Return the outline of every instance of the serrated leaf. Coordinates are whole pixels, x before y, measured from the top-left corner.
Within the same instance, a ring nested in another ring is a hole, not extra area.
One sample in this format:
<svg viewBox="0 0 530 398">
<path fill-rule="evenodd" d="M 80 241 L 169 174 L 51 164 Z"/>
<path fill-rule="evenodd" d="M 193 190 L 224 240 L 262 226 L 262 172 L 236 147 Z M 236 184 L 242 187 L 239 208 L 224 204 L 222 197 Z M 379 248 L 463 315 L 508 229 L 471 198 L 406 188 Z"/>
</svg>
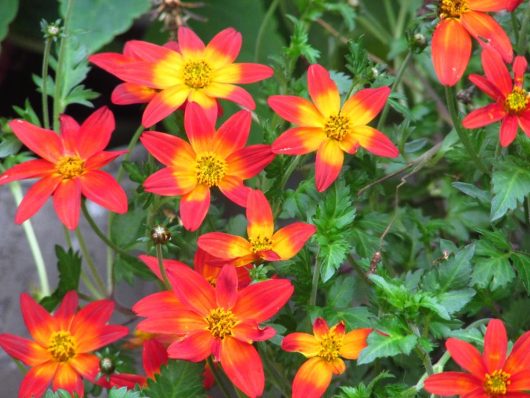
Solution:
<svg viewBox="0 0 530 398">
<path fill-rule="evenodd" d="M 514 253 L 511 258 L 518 275 L 518 279 L 522 282 L 527 292 L 530 293 L 530 257 L 527 255 L 519 253 Z"/>
<path fill-rule="evenodd" d="M 155 380 L 149 379 L 148 386 L 142 391 L 148 398 L 177 398 L 188 397 L 201 398 L 206 396 L 203 386 L 203 374 L 204 368 L 203 364 L 197 363 L 193 363 L 184 361 L 170 360 L 167 365 L 162 367 L 160 374 L 155 376 Z"/>
<path fill-rule="evenodd" d="M 494 195 L 492 200 L 490 218 L 492 222 L 502 217 L 510 210 L 514 210 L 522 203 L 524 199 L 530 192 L 530 174 L 528 171 L 528 167 L 524 167 L 511 160 L 507 160 L 494 170 L 492 178 L 492 190 Z"/>
<path fill-rule="evenodd" d="M 448 291 L 441 294 L 437 297 L 439 302 L 446 310 L 450 315 L 462 309 L 473 298 L 476 293 L 474 289 L 468 288 L 469 289 L 464 289 Z"/>
<path fill-rule="evenodd" d="M 475 245 L 471 244 L 456 253 L 454 257 L 450 259 L 438 267 L 438 279 L 440 286 L 440 291 L 443 292 L 448 290 L 467 286 L 471 272 L 471 259 L 473 258 L 475 251 Z"/>
<path fill-rule="evenodd" d="M 346 276 L 340 277 L 333 281 L 331 288 L 329 290 L 327 303 L 329 307 L 336 309 L 349 307 L 353 299 L 353 288 L 355 281 L 353 275 L 348 275 Z"/>
<path fill-rule="evenodd" d="M 144 235 L 141 230 L 145 223 L 146 212 L 141 207 L 134 204 L 130 204 L 128 212 L 124 214 L 115 214 L 112 220 L 110 231 L 111 240 L 118 246 L 125 249 L 132 247 L 138 242 L 138 238 Z"/>
<path fill-rule="evenodd" d="M 383 335 L 377 332 L 372 332 L 368 337 L 367 341 L 368 345 L 366 348 L 361 351 L 358 361 L 358 364 L 367 364 L 373 362 L 375 359 L 385 357 L 390 357 L 402 354 L 408 355 L 416 345 L 417 341 L 417 337 L 414 335 L 402 335 L 394 332 L 386 336 Z"/>
<path fill-rule="evenodd" d="M 109 392 L 108 394 L 108 398 L 148 398 L 140 394 L 140 392 L 136 391 L 127 390 L 127 388 L 123 387 L 121 388 L 112 388 Z"/>
<path fill-rule="evenodd" d="M 501 256 L 489 258 L 485 257 L 478 259 L 473 269 L 472 282 L 475 285 L 481 288 L 490 288 L 491 290 L 495 290 L 500 287 L 504 286 L 513 280 L 515 276 L 515 272 L 513 270 L 507 255 L 501 255 Z"/>
<path fill-rule="evenodd" d="M 488 191 L 483 190 L 472 184 L 461 182 L 453 182 L 452 185 L 455 188 L 468 196 L 469 196 L 478 200 L 483 204 L 487 204 L 491 203 L 491 195 Z"/>
</svg>

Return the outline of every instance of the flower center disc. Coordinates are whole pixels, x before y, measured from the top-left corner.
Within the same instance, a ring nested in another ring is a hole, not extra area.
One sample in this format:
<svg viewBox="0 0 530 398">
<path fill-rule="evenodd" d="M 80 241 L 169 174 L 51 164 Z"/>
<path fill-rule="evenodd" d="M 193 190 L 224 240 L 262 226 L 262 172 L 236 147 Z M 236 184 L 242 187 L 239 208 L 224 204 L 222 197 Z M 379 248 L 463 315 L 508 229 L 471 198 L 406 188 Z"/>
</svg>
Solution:
<svg viewBox="0 0 530 398">
<path fill-rule="evenodd" d="M 529 97 L 526 91 L 519 87 L 515 87 L 511 93 L 506 97 L 505 104 L 505 109 L 509 112 L 514 114 L 518 114 L 526 109 L 529 102 Z"/>
<path fill-rule="evenodd" d="M 340 356 L 340 350 L 342 346 L 342 339 L 339 339 L 333 332 L 329 332 L 323 336 L 320 340 L 321 348 L 318 356 L 329 362 L 330 362 L 336 359 Z"/>
<path fill-rule="evenodd" d="M 462 13 L 469 11 L 469 7 L 466 0 L 440 0 L 439 7 L 439 14 L 441 19 L 448 18 L 459 18 Z"/>
<path fill-rule="evenodd" d="M 47 348 L 53 359 L 58 362 L 66 362 L 75 355 L 75 340 L 73 336 L 67 331 L 59 331 L 53 333 L 50 338 L 49 343 Z"/>
<path fill-rule="evenodd" d="M 80 176 L 84 173 L 85 169 L 85 164 L 84 160 L 77 156 L 65 156 L 58 161 L 56 165 L 56 171 L 65 179 L 69 179 Z"/>
<path fill-rule="evenodd" d="M 507 387 L 510 383 L 510 374 L 507 373 L 501 370 L 497 370 L 487 375 L 484 384 L 484 390 L 490 397 L 495 398 L 499 396 L 505 395 L 507 391 Z"/>
<path fill-rule="evenodd" d="M 227 167 L 226 162 L 215 155 L 215 154 L 209 153 L 202 155 L 197 159 L 196 166 L 196 171 L 197 179 L 199 184 L 205 184 L 210 187 L 218 185 L 223 177 L 225 176 Z"/>
<path fill-rule="evenodd" d="M 344 137 L 350 130 L 350 120 L 346 116 L 338 115 L 331 115 L 327 120 L 324 127 L 324 132 L 326 133 L 327 137 L 341 142 Z"/>
<path fill-rule="evenodd" d="M 212 77 L 212 69 L 209 64 L 204 61 L 193 61 L 185 64 L 184 69 L 184 82 L 188 87 L 196 89 L 200 89 L 206 87 L 211 83 Z"/>
<path fill-rule="evenodd" d="M 252 248 L 252 252 L 255 253 L 266 250 L 270 250 L 272 246 L 272 239 L 268 237 L 266 237 L 259 235 L 261 236 L 255 237 L 257 238 L 250 239 L 250 241 Z"/>
<path fill-rule="evenodd" d="M 221 308 L 214 309 L 204 318 L 208 325 L 207 329 L 214 337 L 222 339 L 226 336 L 231 335 L 233 327 L 237 324 L 237 320 L 231 311 Z"/>
</svg>

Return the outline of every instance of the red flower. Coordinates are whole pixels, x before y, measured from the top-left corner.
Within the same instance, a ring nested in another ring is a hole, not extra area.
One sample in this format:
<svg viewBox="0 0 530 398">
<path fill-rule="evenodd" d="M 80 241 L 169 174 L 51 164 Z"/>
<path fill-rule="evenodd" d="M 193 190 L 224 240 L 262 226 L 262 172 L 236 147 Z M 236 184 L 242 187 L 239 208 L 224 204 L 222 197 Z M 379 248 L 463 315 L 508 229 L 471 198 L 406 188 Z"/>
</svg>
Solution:
<svg viewBox="0 0 530 398">
<path fill-rule="evenodd" d="M 280 95 L 269 97 L 268 104 L 278 115 L 297 126 L 288 130 L 275 140 L 272 146 L 273 152 L 277 154 L 300 155 L 316 151 L 316 185 L 319 192 L 325 191 L 335 180 L 341 169 L 345 153 L 354 154 L 361 147 L 379 156 L 390 157 L 398 157 L 399 151 L 386 136 L 377 130 L 366 125 L 374 119 L 384 106 L 391 90 L 387 87 L 361 90 L 347 100 L 342 106 L 338 88 L 326 69 L 316 63 L 308 68 L 308 89 L 313 103 L 299 97 Z"/>
<path fill-rule="evenodd" d="M 516 136 L 519 125 L 526 135 L 530 137 L 530 97 L 523 87 L 523 81 L 527 66 L 527 60 L 522 56 L 516 56 L 513 65 L 513 80 L 500 55 L 493 49 L 485 47 L 482 53 L 482 62 L 485 76 L 475 75 L 470 75 L 470 80 L 496 102 L 475 110 L 465 117 L 462 122 L 463 126 L 469 129 L 482 127 L 498 121 L 502 121 L 500 129 L 500 140 L 501 146 L 505 147 L 512 143 Z"/>
<path fill-rule="evenodd" d="M 477 349 L 469 343 L 453 338 L 449 338 L 446 343 L 446 347 L 456 363 L 469 373 L 457 372 L 445 372 L 432 375 L 425 380 L 424 389 L 433 394 L 444 396 L 455 396 L 485 398 L 519 398 L 530 397 L 530 394 L 522 392 L 530 390 L 530 364 L 528 354 L 530 350 L 530 332 L 526 333 L 517 340 L 512 349 L 511 353 L 507 358 L 507 337 L 504 325 L 501 320 L 494 319 L 489 322 L 484 339 L 484 351 L 482 356 Z"/>
<path fill-rule="evenodd" d="M 373 329 L 358 329 L 345 333 L 345 326 L 342 321 L 330 328 L 325 320 L 317 317 L 313 326 L 313 335 L 299 332 L 286 335 L 282 342 L 282 349 L 289 352 L 300 352 L 308 359 L 299 369 L 294 379 L 292 389 L 292 398 L 317 398 L 323 396 L 331 381 L 333 374 L 340 375 L 347 369 L 342 358 L 349 359 L 357 359 L 362 349 L 367 346 L 367 337 Z"/>
<path fill-rule="evenodd" d="M 167 292 L 154 294 L 139 301 L 133 308 L 138 315 L 148 317 L 138 325 L 138 329 L 151 333 L 170 334 L 182 336 L 171 344 L 168 349 L 169 357 L 197 362 L 202 361 L 212 355 L 221 365 L 228 378 L 243 392 L 252 398 L 262 395 L 264 385 L 264 378 L 262 362 L 252 343 L 267 340 L 274 336 L 275 330 L 270 327 L 261 328 L 259 324 L 274 316 L 290 298 L 293 292 L 293 288 L 290 282 L 284 279 L 276 279 L 252 284 L 242 290 L 238 290 L 237 272 L 233 266 L 224 266 L 218 278 L 215 288 L 202 276 L 187 266 L 168 268 L 168 277 L 178 300 L 168 300 Z"/>
<path fill-rule="evenodd" d="M 229 263 L 239 267 L 262 261 L 280 261 L 290 259 L 298 253 L 306 242 L 316 231 L 316 227 L 310 224 L 300 222 L 294 223 L 280 229 L 274 233 L 274 222 L 271 208 L 264 194 L 258 190 L 253 190 L 249 193 L 246 211 L 248 222 L 247 232 L 248 240 L 241 237 L 219 232 L 206 233 L 199 238 L 197 243 L 200 249 L 225 263 Z"/>
<path fill-rule="evenodd" d="M 83 378 L 94 381 L 99 371 L 99 358 L 92 352 L 127 335 L 128 328 L 118 325 L 107 325 L 112 313 L 114 305 L 109 299 L 92 302 L 76 313 L 79 298 L 74 290 L 67 293 L 53 316 L 26 294 L 22 294 L 20 299 L 23 319 L 34 341 L 8 334 L 0 334 L 0 346 L 10 355 L 31 367 L 22 382 L 19 392 L 19 398 L 33 397 L 38 398 L 44 395 L 51 381 L 53 390 L 64 389 L 72 394 L 76 393 L 82 398 L 84 391 Z"/>
<path fill-rule="evenodd" d="M 512 12 L 524 1 L 522 0 L 507 0 L 507 5 L 506 9 L 511 12 Z"/>
<path fill-rule="evenodd" d="M 81 126 L 73 119 L 66 115 L 61 115 L 61 134 L 59 135 L 50 130 L 46 130 L 19 119 L 11 121 L 9 125 L 22 143 L 42 158 L 21 163 L 5 171 L 0 177 L 0 185 L 21 179 L 40 178 L 29 190 L 19 206 L 15 218 L 15 223 L 21 223 L 34 215 L 52 194 L 56 213 L 63 224 L 70 229 L 75 229 L 78 224 L 82 195 L 113 212 L 124 214 L 127 210 L 127 198 L 125 192 L 111 175 L 99 169 L 127 151 L 104 151 L 110 140 L 111 134 L 114 129 L 114 117 L 107 107 L 103 107 L 89 116 Z"/>
<path fill-rule="evenodd" d="M 211 122 L 199 105 L 190 102 L 185 113 L 184 124 L 189 143 L 173 135 L 152 131 L 144 132 L 141 138 L 142 143 L 153 156 L 167 167 L 149 176 L 144 183 L 145 190 L 162 196 L 181 196 L 180 213 L 184 227 L 189 230 L 194 231 L 200 227 L 208 211 L 210 203 L 210 188 L 217 186 L 225 196 L 240 206 L 245 206 L 249 189 L 243 185 L 243 181 L 253 177 L 262 171 L 275 158 L 268 145 L 254 145 L 245 147 L 250 130 L 251 116 L 248 111 L 240 111 L 232 116 L 216 131 L 215 120 Z"/>
<path fill-rule="evenodd" d="M 235 102 L 252 111 L 255 107 L 254 101 L 248 92 L 235 84 L 253 83 L 268 78 L 273 75 L 273 70 L 268 66 L 250 63 L 233 63 L 240 51 L 242 40 L 241 34 L 232 28 L 221 31 L 205 46 L 201 39 L 189 28 L 180 27 L 178 31 L 178 47 L 173 44 L 164 47 L 141 41 L 130 41 L 124 50 L 124 55 L 111 53 L 93 55 L 88 59 L 92 62 L 125 81 L 128 86 L 123 86 L 116 97 L 129 95 L 133 90 L 133 99 L 138 96 L 136 90 L 141 91 L 142 101 L 150 101 L 144 113 L 142 123 L 148 128 L 166 117 L 187 101 L 195 102 L 205 109 L 208 117 L 215 118 L 217 111 L 217 99 L 222 98 Z"/>
<path fill-rule="evenodd" d="M 478 40 L 489 42 L 501 55 L 506 62 L 511 62 L 513 55 L 512 45 L 508 36 L 502 28 L 487 12 L 504 10 L 512 7 L 513 0 L 439 0 L 438 9 L 440 20 L 435 29 L 432 40 L 432 59 L 435 71 L 441 84 L 448 86 L 453 86 L 460 80 L 469 62 L 472 47 L 471 36 Z"/>
</svg>

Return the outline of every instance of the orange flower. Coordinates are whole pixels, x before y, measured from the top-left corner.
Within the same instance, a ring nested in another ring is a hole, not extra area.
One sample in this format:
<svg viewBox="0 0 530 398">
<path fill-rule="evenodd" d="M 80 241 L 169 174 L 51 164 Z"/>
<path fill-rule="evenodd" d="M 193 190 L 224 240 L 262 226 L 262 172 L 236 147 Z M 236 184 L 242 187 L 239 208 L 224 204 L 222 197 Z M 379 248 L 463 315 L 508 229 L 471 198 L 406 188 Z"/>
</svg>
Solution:
<svg viewBox="0 0 530 398">
<path fill-rule="evenodd" d="M 0 334 L 0 346 L 10 355 L 31 367 L 22 382 L 19 392 L 19 398 L 41 398 L 51 382 L 53 390 L 63 389 L 82 397 L 84 392 L 83 378 L 94 381 L 99 371 L 99 358 L 91 352 L 116 341 L 128 334 L 128 328 L 118 325 L 107 325 L 112 313 L 114 305 L 109 299 L 92 302 L 76 313 L 78 298 L 76 291 L 70 291 L 65 295 L 61 304 L 52 316 L 27 294 L 22 294 L 20 299 L 22 314 L 26 325 L 34 341 L 8 334 Z"/>
<path fill-rule="evenodd" d="M 469 373 L 457 372 L 445 372 L 432 375 L 425 380 L 424 389 L 433 394 L 444 396 L 455 396 L 485 398 L 519 398 L 530 397 L 530 394 L 522 392 L 530 390 L 530 364 L 528 360 L 528 356 L 530 349 L 530 332 L 526 332 L 517 340 L 512 349 L 511 353 L 507 358 L 507 336 L 503 321 L 494 318 L 488 324 L 484 340 L 484 351 L 482 355 L 475 347 L 468 343 L 455 338 L 449 338 L 446 343 L 446 347 L 456 363 Z"/>
<path fill-rule="evenodd" d="M 475 75 L 470 75 L 470 80 L 496 102 L 475 110 L 465 117 L 462 122 L 464 127 L 470 129 L 482 127 L 501 120 L 500 135 L 500 145 L 505 147 L 512 143 L 517 134 L 518 125 L 522 128 L 526 135 L 530 137 L 530 95 L 523 89 L 524 75 L 528 65 L 526 59 L 522 56 L 516 56 L 513 65 L 513 80 L 499 53 L 491 48 L 485 47 L 482 53 L 482 62 L 485 76 Z"/>
<path fill-rule="evenodd" d="M 279 95 L 269 97 L 268 104 L 278 115 L 297 126 L 288 130 L 275 140 L 272 146 L 273 152 L 277 154 L 300 155 L 316 151 L 316 185 L 319 192 L 326 190 L 336 179 L 341 169 L 345 153 L 353 154 L 361 147 L 379 156 L 388 157 L 398 157 L 399 151 L 383 133 L 366 125 L 375 118 L 385 104 L 390 92 L 388 87 L 365 89 L 361 90 L 347 100 L 342 107 L 338 88 L 326 69 L 316 63 L 308 68 L 308 89 L 313 103 L 301 97 Z"/>
<path fill-rule="evenodd" d="M 512 0 L 439 0 L 438 11 L 440 20 L 435 29 L 432 40 L 432 59 L 435 71 L 441 84 L 448 86 L 453 86 L 460 80 L 469 62 L 472 47 L 471 36 L 478 40 L 489 42 L 501 55 L 506 62 L 511 62 L 513 55 L 513 49 L 509 38 L 502 28 L 487 12 L 504 10 L 516 6 Z"/>
<path fill-rule="evenodd" d="M 223 263 L 229 263 L 238 267 L 262 261 L 280 261 L 290 259 L 298 253 L 306 242 L 316 231 L 316 227 L 310 224 L 300 222 L 294 223 L 280 229 L 274 233 L 274 222 L 271 208 L 264 194 L 258 190 L 251 190 L 248 196 L 246 212 L 248 223 L 247 231 L 248 239 L 241 237 L 219 232 L 207 233 L 199 237 L 197 244 L 203 250 Z"/>
<path fill-rule="evenodd" d="M 168 348 L 169 357 L 197 362 L 202 361 L 212 355 L 221 365 L 228 378 L 242 391 L 252 398 L 262 395 L 264 385 L 264 376 L 262 362 L 252 343 L 267 340 L 275 335 L 275 330 L 270 327 L 261 328 L 259 324 L 273 317 L 285 304 L 293 294 L 293 287 L 287 279 L 275 279 L 252 284 L 239 291 L 236 269 L 231 266 L 224 266 L 218 278 L 215 288 L 202 276 L 186 266 L 168 268 L 168 278 L 178 299 L 174 301 L 168 300 L 160 293 L 156 293 L 139 301 L 133 308 L 136 313 L 148 318 L 139 323 L 138 328 L 149 333 L 171 334 L 182 336 L 174 341 Z"/>
<path fill-rule="evenodd" d="M 115 125 L 113 114 L 104 106 L 90 115 L 81 126 L 73 119 L 66 115 L 61 115 L 61 136 L 50 130 L 46 130 L 19 119 L 11 121 L 9 125 L 19 140 L 43 159 L 31 160 L 14 166 L 0 175 L 0 185 L 21 179 L 40 178 L 29 190 L 19 206 L 15 218 L 15 223 L 21 223 L 34 215 L 52 194 L 56 213 L 63 224 L 70 229 L 74 229 L 78 226 L 82 195 L 113 212 L 124 214 L 127 210 L 127 195 L 111 175 L 99 169 L 127 151 L 103 151 L 109 142 Z"/>
<path fill-rule="evenodd" d="M 166 117 L 187 101 L 197 103 L 206 110 L 210 119 L 215 118 L 217 113 L 217 99 L 222 98 L 235 102 L 252 111 L 256 107 L 250 93 L 235 84 L 253 83 L 271 77 L 274 71 L 266 65 L 247 63 L 233 63 L 240 51 L 242 40 L 241 34 L 232 28 L 221 31 L 205 46 L 201 39 L 189 28 L 180 27 L 178 31 L 178 49 L 173 44 L 168 48 L 145 42 L 133 41 L 124 51 L 124 55 L 108 53 L 91 56 L 90 61 L 110 72 L 134 87 L 157 91 L 152 98 L 148 99 L 149 103 L 143 114 L 142 124 L 148 128 Z"/>
<path fill-rule="evenodd" d="M 254 145 L 245 147 L 250 130 L 251 116 L 248 111 L 240 111 L 232 116 L 216 131 L 215 122 L 208 119 L 200 106 L 191 102 L 185 111 L 184 124 L 190 144 L 173 135 L 152 131 L 144 132 L 140 141 L 154 157 L 167 167 L 149 176 L 144 183 L 145 190 L 163 196 L 182 196 L 180 202 L 180 213 L 184 227 L 191 231 L 198 229 L 202 223 L 208 211 L 210 203 L 210 189 L 217 186 L 225 196 L 240 206 L 245 206 L 249 189 L 243 185 L 243 181 L 253 177 L 262 171 L 274 158 L 269 145 Z"/>
<path fill-rule="evenodd" d="M 325 320 L 317 317 L 313 326 L 313 335 L 299 332 L 286 335 L 282 342 L 282 349 L 289 352 L 299 352 L 309 359 L 300 367 L 294 379 L 292 389 L 292 398 L 317 398 L 323 396 L 331 381 L 333 374 L 340 375 L 347 369 L 343 359 L 357 359 L 362 349 L 367 346 L 367 338 L 373 329 L 358 329 L 345 333 L 345 326 L 342 321 L 330 328 Z"/>
</svg>

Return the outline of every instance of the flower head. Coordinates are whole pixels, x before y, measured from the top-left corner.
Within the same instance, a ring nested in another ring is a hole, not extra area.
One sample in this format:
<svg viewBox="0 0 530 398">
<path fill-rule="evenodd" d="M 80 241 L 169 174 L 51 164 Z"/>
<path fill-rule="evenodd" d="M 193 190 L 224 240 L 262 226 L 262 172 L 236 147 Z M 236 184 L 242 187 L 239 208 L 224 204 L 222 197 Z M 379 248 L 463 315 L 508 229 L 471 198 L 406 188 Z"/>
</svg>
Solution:
<svg viewBox="0 0 530 398">
<path fill-rule="evenodd" d="M 438 12 L 440 20 L 435 29 L 432 40 L 432 59 L 435 71 L 440 82 L 446 86 L 453 86 L 460 80 L 469 62 L 472 46 L 471 37 L 490 44 L 498 51 L 506 62 L 511 62 L 513 55 L 513 49 L 509 38 L 501 26 L 487 12 L 504 10 L 512 7 L 513 0 L 439 0 Z"/>
<path fill-rule="evenodd" d="M 313 326 L 313 335 L 299 332 L 286 335 L 282 342 L 282 349 L 289 352 L 300 352 L 308 359 L 299 369 L 293 382 L 293 398 L 299 398 L 312 397 L 317 398 L 323 396 L 330 383 L 333 374 L 340 375 L 347 369 L 343 359 L 357 359 L 361 351 L 367 344 L 366 339 L 373 329 L 358 329 L 345 333 L 345 323 L 341 322 L 330 328 L 325 320 L 317 317 Z"/>
<path fill-rule="evenodd" d="M 342 106 L 338 88 L 326 69 L 316 63 L 308 68 L 308 87 L 312 102 L 300 97 L 279 95 L 269 97 L 268 104 L 278 115 L 297 126 L 288 130 L 275 140 L 272 146 L 273 152 L 277 154 L 299 155 L 317 151 L 316 160 L 316 185 L 319 192 L 325 191 L 335 180 L 341 169 L 345 153 L 353 154 L 361 147 L 379 156 L 390 157 L 398 157 L 398 150 L 385 135 L 367 124 L 375 118 L 385 104 L 390 92 L 388 87 L 373 88 L 361 90 L 347 100 Z"/>
<path fill-rule="evenodd" d="M 70 229 L 75 229 L 78 224 L 82 195 L 113 212 L 124 214 L 127 210 L 127 198 L 125 192 L 111 175 L 99 169 L 127 151 L 104 151 L 110 140 L 111 134 L 114 129 L 114 118 L 108 108 L 104 107 L 92 113 L 81 126 L 73 119 L 66 115 L 61 115 L 61 134 L 38 127 L 23 120 L 14 120 L 8 123 L 20 141 L 41 158 L 16 165 L 0 175 L 0 185 L 21 179 L 40 178 L 29 190 L 19 206 L 15 218 L 15 223 L 21 223 L 34 215 L 44 204 L 48 198 L 52 195 L 56 213 L 63 224 Z"/>
<path fill-rule="evenodd" d="M 224 266 L 214 287 L 202 276 L 187 266 L 168 268 L 168 277 L 178 301 L 162 300 L 159 292 L 139 301 L 133 308 L 136 313 L 148 318 L 139 323 L 138 328 L 150 333 L 173 334 L 181 337 L 175 340 L 168 348 L 169 357 L 197 362 L 202 361 L 212 355 L 221 365 L 228 378 L 241 390 L 251 398 L 262 395 L 264 385 L 264 374 L 261 360 L 252 343 L 267 340 L 274 336 L 275 330 L 270 327 L 261 328 L 259 324 L 271 318 L 284 306 L 293 293 L 293 287 L 289 281 L 284 279 L 275 279 L 256 283 L 239 290 L 236 269 L 231 266 Z"/>
<path fill-rule="evenodd" d="M 243 185 L 243 181 L 253 177 L 263 170 L 274 158 L 269 145 L 254 145 L 245 147 L 250 130 L 251 116 L 248 111 L 240 111 L 233 115 L 216 131 L 214 123 L 207 118 L 202 108 L 194 103 L 190 103 L 185 113 L 184 124 L 190 144 L 173 135 L 151 131 L 145 132 L 141 138 L 142 143 L 152 155 L 166 167 L 148 177 L 143 184 L 146 191 L 165 196 L 181 196 L 180 213 L 184 227 L 189 230 L 193 231 L 200 227 L 209 209 L 211 188 L 218 187 L 224 195 L 240 206 L 245 206 L 249 189 Z"/>
<path fill-rule="evenodd" d="M 513 64 L 513 80 L 500 55 L 493 49 L 488 46 L 482 51 L 482 62 L 485 76 L 475 75 L 470 75 L 470 80 L 496 102 L 473 111 L 463 119 L 462 123 L 464 127 L 469 129 L 482 127 L 496 122 L 501 121 L 500 134 L 500 140 L 501 146 L 505 147 L 512 143 L 516 136 L 519 125 L 528 137 L 530 134 L 530 95 L 523 87 L 525 73 L 528 65 L 526 59 L 522 56 L 515 57 Z"/>
<path fill-rule="evenodd" d="M 526 333 L 517 340 L 512 349 L 511 353 L 507 358 L 507 336 L 503 321 L 494 318 L 488 324 L 484 340 L 484 351 L 482 355 L 475 347 L 468 343 L 455 338 L 449 338 L 446 343 L 446 347 L 454 361 L 468 372 L 445 372 L 432 375 L 425 380 L 424 389 L 433 394 L 444 396 L 452 396 L 456 395 L 464 397 L 472 396 L 490 398 L 530 397 L 530 395 L 523 392 L 530 390 L 530 363 L 528 359 L 528 353 L 530 349 L 530 332 Z"/>
<path fill-rule="evenodd" d="M 22 382 L 19 392 L 19 398 L 33 397 L 41 398 L 51 382 L 53 390 L 62 389 L 83 396 L 83 378 L 94 381 L 98 373 L 100 361 L 92 352 L 127 335 L 128 328 L 118 325 L 107 325 L 112 313 L 114 305 L 111 300 L 99 300 L 89 304 L 77 312 L 78 298 L 76 291 L 70 291 L 64 297 L 55 314 L 51 315 L 27 294 L 22 294 L 20 300 L 23 319 L 33 339 L 31 340 L 8 334 L 0 334 L 0 346 L 10 355 L 31 367 Z"/>
<path fill-rule="evenodd" d="M 143 116 L 142 124 L 148 128 L 166 117 L 187 101 L 197 103 L 206 110 L 211 120 L 216 117 L 218 107 L 216 99 L 221 98 L 235 102 L 253 111 L 255 103 L 247 91 L 236 85 L 256 82 L 272 76 L 273 70 L 265 65 L 249 63 L 234 63 L 241 49 L 242 38 L 240 33 L 231 28 L 221 31 L 205 46 L 201 39 L 189 28 L 180 27 L 178 31 L 178 45 L 160 46 L 146 42 L 136 41 L 129 42 L 124 51 L 124 55 L 109 53 L 91 56 L 90 61 L 115 75 L 126 82 L 113 98 L 129 98 L 132 90 L 134 101 L 136 91 L 141 92 L 142 100 L 137 102 L 149 102 Z"/>
<path fill-rule="evenodd" d="M 258 190 L 253 190 L 249 193 L 246 211 L 248 223 L 247 230 L 248 240 L 241 237 L 219 232 L 207 233 L 198 238 L 198 247 L 223 263 L 229 263 L 239 267 L 262 261 L 280 261 L 290 259 L 300 251 L 305 243 L 316 232 L 316 227 L 310 224 L 299 222 L 291 224 L 274 232 L 274 222 L 271 208 L 264 194 Z"/>
</svg>

